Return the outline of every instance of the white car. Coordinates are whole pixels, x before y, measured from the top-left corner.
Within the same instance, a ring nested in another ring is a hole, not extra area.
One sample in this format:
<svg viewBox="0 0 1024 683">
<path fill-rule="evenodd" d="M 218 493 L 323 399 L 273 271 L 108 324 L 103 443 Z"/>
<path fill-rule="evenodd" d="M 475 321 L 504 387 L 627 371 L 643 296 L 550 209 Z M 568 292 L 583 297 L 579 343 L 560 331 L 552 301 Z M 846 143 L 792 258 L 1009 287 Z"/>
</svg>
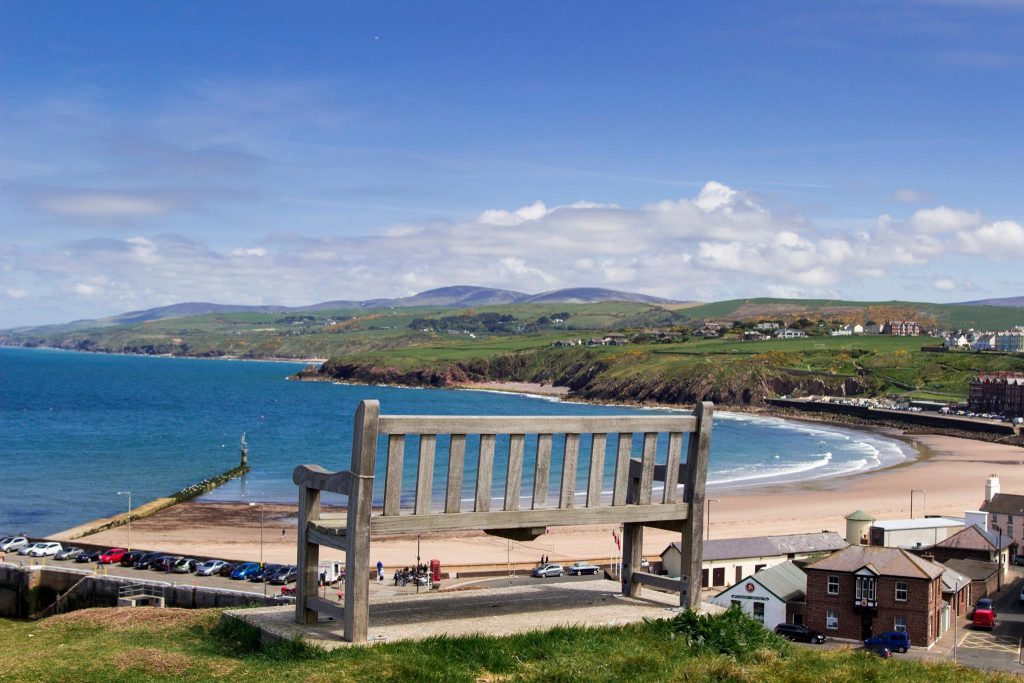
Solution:
<svg viewBox="0 0 1024 683">
<path fill-rule="evenodd" d="M 226 561 L 220 560 L 208 560 L 197 565 L 195 573 L 198 576 L 213 576 L 218 574 L 221 568 L 228 564 Z"/>
<path fill-rule="evenodd" d="M 16 552 L 21 548 L 29 544 L 28 539 L 22 536 L 18 536 L 14 537 L 8 537 L 0 541 L 0 551 L 7 552 Z"/>
<path fill-rule="evenodd" d="M 58 542 L 40 542 L 35 544 L 29 552 L 28 555 L 36 557 L 54 556 L 62 550 L 62 545 Z"/>
<path fill-rule="evenodd" d="M 32 550 L 38 546 L 44 544 L 41 542 L 37 542 L 33 543 L 27 544 L 18 549 L 18 555 L 29 555 Z"/>
</svg>

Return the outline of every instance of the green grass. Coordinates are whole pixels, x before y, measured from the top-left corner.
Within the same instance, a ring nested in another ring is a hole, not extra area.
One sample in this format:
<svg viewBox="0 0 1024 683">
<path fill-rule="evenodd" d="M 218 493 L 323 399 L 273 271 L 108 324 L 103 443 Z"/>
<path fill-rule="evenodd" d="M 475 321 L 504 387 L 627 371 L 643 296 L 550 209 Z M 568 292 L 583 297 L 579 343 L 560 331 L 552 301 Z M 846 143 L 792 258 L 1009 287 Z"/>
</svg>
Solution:
<svg viewBox="0 0 1024 683">
<path fill-rule="evenodd" d="M 217 610 L 90 610 L 35 623 L 0 620 L 0 675 L 7 680 L 57 681 L 84 680 L 101 682 L 247 680 L 274 681 L 554 681 L 596 683 L 607 681 L 741 681 L 773 683 L 779 681 L 877 681 L 881 683 L 914 680 L 942 683 L 1017 680 L 1007 675 L 984 673 L 943 663 L 927 664 L 901 657 L 886 661 L 854 650 L 826 651 L 787 644 L 737 612 L 711 618 L 684 614 L 672 621 L 656 620 L 622 627 L 562 628 L 507 637 L 469 636 L 341 649 L 328 653 L 298 641 L 261 647 L 257 631 L 237 622 L 221 622 Z"/>
</svg>

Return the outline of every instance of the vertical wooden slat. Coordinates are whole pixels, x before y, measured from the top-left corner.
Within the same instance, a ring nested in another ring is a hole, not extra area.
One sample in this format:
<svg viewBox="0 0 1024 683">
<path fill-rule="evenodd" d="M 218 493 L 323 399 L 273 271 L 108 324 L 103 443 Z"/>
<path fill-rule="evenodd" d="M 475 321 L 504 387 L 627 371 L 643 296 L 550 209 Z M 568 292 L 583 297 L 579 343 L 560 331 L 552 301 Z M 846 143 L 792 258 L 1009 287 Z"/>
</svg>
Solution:
<svg viewBox="0 0 1024 683">
<path fill-rule="evenodd" d="M 461 509 L 461 499 L 464 471 L 464 460 L 466 436 L 461 434 L 451 434 L 450 443 L 445 509 L 445 513 L 458 513 Z"/>
<path fill-rule="evenodd" d="M 573 507 L 575 491 L 579 445 L 579 433 L 565 434 L 561 490 L 559 504 L 559 509 L 568 509 Z"/>
<path fill-rule="evenodd" d="M 430 509 L 433 485 L 434 471 L 434 461 L 436 442 L 436 435 L 430 434 L 424 434 L 420 436 L 418 466 L 414 513 L 418 515 L 430 513 Z"/>
<path fill-rule="evenodd" d="M 662 501 L 667 504 L 675 503 L 678 496 L 677 490 L 679 475 L 679 471 L 682 443 L 682 434 L 678 432 L 671 432 L 669 436 L 666 472 Z"/>
<path fill-rule="evenodd" d="M 598 507 L 601 502 L 601 491 L 603 480 L 604 461 L 607 435 L 594 433 L 592 437 L 590 456 L 590 463 L 586 507 Z"/>
<path fill-rule="evenodd" d="M 622 505 L 626 503 L 628 487 L 628 476 L 632 447 L 632 433 L 619 433 L 616 451 L 615 475 L 613 487 L 613 506 Z"/>
<path fill-rule="evenodd" d="M 400 434 L 393 434 L 389 436 L 383 512 L 384 515 L 396 515 L 400 514 L 401 490 L 403 469 L 405 436 Z"/>
<path fill-rule="evenodd" d="M 651 505 L 654 472 L 657 446 L 658 433 L 645 433 L 643 440 L 643 450 L 642 454 L 639 499 L 639 504 L 644 505 Z"/>
<path fill-rule="evenodd" d="M 365 642 L 367 638 L 368 620 L 368 571 L 370 559 L 370 522 L 379 420 L 379 402 L 375 400 L 363 400 L 357 409 L 354 428 L 351 471 L 353 478 L 347 513 L 347 542 L 345 588 L 344 629 L 345 639 L 351 642 Z"/>
<path fill-rule="evenodd" d="M 710 402 L 702 402 L 695 405 L 694 413 L 697 420 L 696 430 L 689 436 L 687 456 L 687 479 L 684 486 L 683 499 L 690 507 L 681 538 L 681 585 L 680 606 L 695 610 L 699 609 L 701 600 L 700 581 L 702 565 L 703 540 L 705 509 L 705 488 L 710 446 L 714 405 Z"/>
<path fill-rule="evenodd" d="M 316 624 L 318 619 L 317 612 L 306 607 L 306 597 L 316 597 L 318 586 L 319 544 L 308 542 L 307 537 L 308 522 L 320 518 L 320 491 L 300 485 L 299 490 L 297 566 L 298 570 L 296 593 L 296 623 L 301 624 Z"/>
<path fill-rule="evenodd" d="M 509 441 L 509 455 L 506 476 L 504 510 L 519 510 L 519 501 L 521 488 L 525 436 L 521 434 L 511 434 Z"/>
<path fill-rule="evenodd" d="M 532 503 L 532 509 L 541 509 L 546 507 L 550 474 L 550 464 L 552 445 L 552 434 L 539 434 L 537 441 L 535 469 Z"/>
<path fill-rule="evenodd" d="M 495 434 L 480 434 L 480 441 L 475 503 L 474 511 L 479 512 L 486 512 L 490 510 L 490 504 L 492 488 L 492 482 L 493 462 L 495 446 Z"/>
</svg>

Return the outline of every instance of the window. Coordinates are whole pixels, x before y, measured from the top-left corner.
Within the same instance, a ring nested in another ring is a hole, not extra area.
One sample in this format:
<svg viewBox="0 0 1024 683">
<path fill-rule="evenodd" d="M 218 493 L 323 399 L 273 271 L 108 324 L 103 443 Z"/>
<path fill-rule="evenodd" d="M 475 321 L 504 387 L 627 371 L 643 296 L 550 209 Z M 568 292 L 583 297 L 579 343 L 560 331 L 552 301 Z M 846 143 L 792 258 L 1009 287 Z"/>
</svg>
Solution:
<svg viewBox="0 0 1024 683">
<path fill-rule="evenodd" d="M 832 609 L 828 609 L 826 615 L 826 628 L 829 629 L 834 630 L 839 628 L 839 614 L 838 610 Z"/>
<path fill-rule="evenodd" d="M 895 616 L 894 619 L 894 630 L 897 632 L 907 632 L 907 624 L 905 616 Z"/>
<path fill-rule="evenodd" d="M 898 581 L 895 584 L 895 600 L 897 601 L 904 602 L 908 600 L 908 582 Z"/>
<path fill-rule="evenodd" d="M 857 576 L 856 585 L 855 597 L 858 601 L 862 600 L 875 601 L 876 597 L 877 580 L 872 577 Z"/>
<path fill-rule="evenodd" d="M 741 608 L 741 601 L 737 600 L 731 600 L 730 603 L 731 607 L 734 607 Z"/>
<path fill-rule="evenodd" d="M 743 578 L 742 566 L 735 566 L 735 583 L 739 583 Z"/>
<path fill-rule="evenodd" d="M 756 573 L 760 571 L 766 567 L 768 565 L 764 564 L 755 564 L 754 568 L 754 572 Z"/>
<path fill-rule="evenodd" d="M 763 602 L 755 602 L 753 605 L 753 616 L 754 620 L 764 625 L 765 615 L 765 606 Z"/>
<path fill-rule="evenodd" d="M 829 575 L 827 581 L 827 593 L 831 595 L 839 595 L 839 577 L 834 575 Z"/>
</svg>

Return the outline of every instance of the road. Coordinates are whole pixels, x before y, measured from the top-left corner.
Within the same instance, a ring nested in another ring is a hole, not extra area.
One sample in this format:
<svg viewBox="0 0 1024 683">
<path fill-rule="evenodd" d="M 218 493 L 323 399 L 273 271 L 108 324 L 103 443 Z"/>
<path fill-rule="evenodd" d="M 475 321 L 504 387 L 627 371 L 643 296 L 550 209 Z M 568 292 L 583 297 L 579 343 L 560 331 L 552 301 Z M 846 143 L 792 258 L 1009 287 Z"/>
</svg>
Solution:
<svg viewBox="0 0 1024 683">
<path fill-rule="evenodd" d="M 1024 607 L 1019 602 L 1018 597 L 1024 581 L 1018 574 L 1011 574 L 1011 583 L 995 601 L 997 614 L 996 627 L 991 631 L 976 631 L 968 626 L 957 631 L 956 638 L 956 657 L 959 662 L 972 668 L 991 669 L 1019 673 L 1024 672 L 1021 662 L 1021 643 L 1024 636 Z"/>
</svg>

